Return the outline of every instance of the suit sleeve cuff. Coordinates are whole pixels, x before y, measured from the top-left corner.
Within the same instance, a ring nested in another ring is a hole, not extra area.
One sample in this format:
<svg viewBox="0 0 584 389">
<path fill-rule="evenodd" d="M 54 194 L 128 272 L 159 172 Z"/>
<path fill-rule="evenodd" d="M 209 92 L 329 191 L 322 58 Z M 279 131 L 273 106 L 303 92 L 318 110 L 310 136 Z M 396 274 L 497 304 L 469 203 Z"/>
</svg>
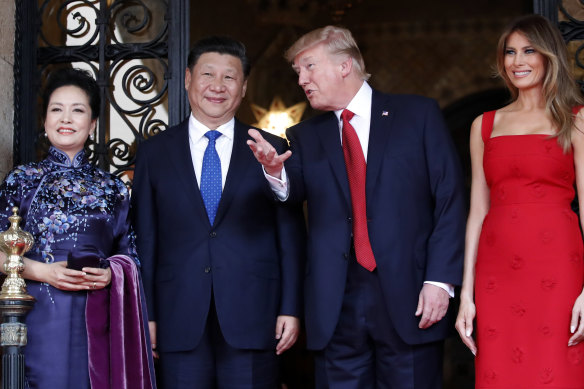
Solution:
<svg viewBox="0 0 584 389">
<path fill-rule="evenodd" d="M 285 168 L 282 169 L 281 175 L 281 179 L 276 178 L 266 173 L 266 172 L 262 165 L 262 168 L 264 175 L 268 181 L 270 187 L 277 198 L 281 201 L 286 201 L 289 195 L 289 187 Z"/>
<path fill-rule="evenodd" d="M 425 281 L 424 284 L 430 284 L 441 288 L 445 290 L 449 295 L 452 299 L 455 295 L 454 290 L 454 286 L 450 284 L 440 282 L 430 281 Z"/>
</svg>

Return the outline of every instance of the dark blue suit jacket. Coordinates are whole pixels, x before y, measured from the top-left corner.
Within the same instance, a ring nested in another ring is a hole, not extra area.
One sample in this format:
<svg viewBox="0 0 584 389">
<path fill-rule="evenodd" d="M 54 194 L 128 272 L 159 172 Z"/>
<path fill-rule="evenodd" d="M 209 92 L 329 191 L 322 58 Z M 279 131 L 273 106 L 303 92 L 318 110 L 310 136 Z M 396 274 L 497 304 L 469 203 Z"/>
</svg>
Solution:
<svg viewBox="0 0 584 389">
<path fill-rule="evenodd" d="M 193 349 L 198 343 L 204 330 L 213 292 L 219 322 L 224 336 L 230 345 L 237 348 L 269 349 L 275 346 L 274 335 L 276 319 L 279 314 L 301 316 L 301 274 L 303 266 L 304 224 L 300 207 L 284 206 L 275 200 L 262 171 L 246 143 L 248 126 L 236 120 L 231 161 L 214 225 L 210 225 L 198 186 L 190 152 L 187 120 L 142 143 L 139 148 L 136 163 L 133 192 L 133 216 L 150 320 L 156 321 L 158 348 L 163 351 L 180 351 Z M 281 153 L 287 146 L 283 139 L 269 134 L 262 133 Z"/>
<path fill-rule="evenodd" d="M 459 160 L 437 104 L 433 100 L 419 96 L 387 95 L 374 90 L 367 162 L 366 191 L 369 236 L 383 290 L 387 310 L 399 335 L 409 344 L 418 344 L 443 339 L 448 333 L 448 321 L 444 319 L 427 330 L 418 329 L 419 318 L 414 316 L 420 291 L 425 280 L 461 284 L 465 227 L 465 196 Z M 294 155 L 285 163 L 290 182 L 290 201 L 308 200 L 308 257 L 305 281 L 305 315 L 308 346 L 314 349 L 323 349 L 330 340 L 339 318 L 344 293 L 351 242 L 351 207 L 350 192 L 340 138 L 338 122 L 333 112 L 328 112 L 290 128 L 287 134 Z"/>
</svg>

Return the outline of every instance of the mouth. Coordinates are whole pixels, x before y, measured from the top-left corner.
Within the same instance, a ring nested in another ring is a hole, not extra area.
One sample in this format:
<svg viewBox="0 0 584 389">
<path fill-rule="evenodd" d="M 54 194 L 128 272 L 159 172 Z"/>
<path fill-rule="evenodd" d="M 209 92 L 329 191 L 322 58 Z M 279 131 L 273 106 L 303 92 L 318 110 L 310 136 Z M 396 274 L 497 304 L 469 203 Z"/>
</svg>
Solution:
<svg viewBox="0 0 584 389">
<path fill-rule="evenodd" d="M 70 128 L 66 128 L 62 127 L 57 129 L 57 133 L 64 135 L 74 134 L 76 131 Z"/>
<path fill-rule="evenodd" d="M 523 70 L 525 71 L 515 71 L 513 72 L 514 76 L 519 77 L 524 77 L 530 74 L 532 72 L 528 70 Z"/>
<path fill-rule="evenodd" d="M 213 97 L 207 96 L 206 99 L 210 102 L 216 104 L 220 104 L 227 100 L 226 98 L 220 97 Z"/>
<path fill-rule="evenodd" d="M 305 89 L 305 93 L 308 98 L 309 98 L 313 95 L 315 91 L 311 89 Z"/>
</svg>

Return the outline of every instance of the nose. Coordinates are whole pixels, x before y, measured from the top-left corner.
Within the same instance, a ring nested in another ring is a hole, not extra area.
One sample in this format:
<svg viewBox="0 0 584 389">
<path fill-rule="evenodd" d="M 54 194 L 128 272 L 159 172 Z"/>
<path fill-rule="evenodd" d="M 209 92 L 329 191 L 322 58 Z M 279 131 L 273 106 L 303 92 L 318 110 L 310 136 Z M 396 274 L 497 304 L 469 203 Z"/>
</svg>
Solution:
<svg viewBox="0 0 584 389">
<path fill-rule="evenodd" d="M 520 65 L 524 63 L 524 58 L 523 53 L 519 52 L 514 57 L 513 63 L 516 65 Z"/>
<path fill-rule="evenodd" d="M 309 83 L 308 78 L 305 72 L 301 69 L 298 73 L 298 84 L 301 86 L 307 85 Z"/>
<path fill-rule="evenodd" d="M 70 123 L 71 121 L 70 114 L 69 110 L 65 109 L 64 108 L 63 113 L 61 119 L 62 122 L 66 123 Z"/>
<path fill-rule="evenodd" d="M 210 86 L 213 91 L 221 92 L 222 91 L 225 89 L 225 86 L 221 77 L 217 77 L 212 81 Z"/>
</svg>

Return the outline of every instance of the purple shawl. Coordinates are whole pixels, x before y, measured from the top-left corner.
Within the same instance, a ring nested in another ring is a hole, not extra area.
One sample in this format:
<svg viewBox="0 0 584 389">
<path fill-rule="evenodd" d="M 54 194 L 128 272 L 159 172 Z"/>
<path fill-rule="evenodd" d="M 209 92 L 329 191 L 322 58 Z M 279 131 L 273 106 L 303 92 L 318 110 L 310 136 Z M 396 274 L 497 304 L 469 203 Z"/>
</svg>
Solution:
<svg viewBox="0 0 584 389">
<path fill-rule="evenodd" d="M 154 375 L 153 362 L 147 323 L 146 308 L 138 268 L 131 258 L 123 255 L 116 255 L 109 258 L 112 277 L 110 287 L 88 293 L 86 309 L 86 317 L 88 340 L 89 370 L 91 389 L 152 389 L 156 387 Z"/>
</svg>

